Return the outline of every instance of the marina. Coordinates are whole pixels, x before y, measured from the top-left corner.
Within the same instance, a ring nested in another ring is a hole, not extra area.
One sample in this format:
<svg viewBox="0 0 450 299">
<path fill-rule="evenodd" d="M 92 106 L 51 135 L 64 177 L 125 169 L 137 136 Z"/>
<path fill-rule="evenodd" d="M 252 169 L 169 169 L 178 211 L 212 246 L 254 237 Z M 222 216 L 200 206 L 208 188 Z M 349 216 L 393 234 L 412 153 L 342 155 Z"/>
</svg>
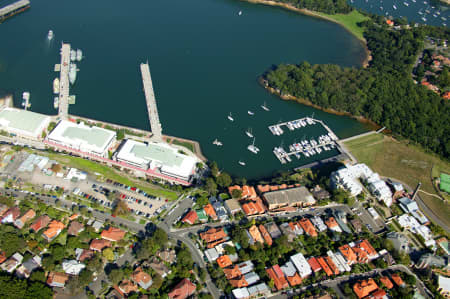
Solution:
<svg viewBox="0 0 450 299">
<path fill-rule="evenodd" d="M 268 127 L 272 134 L 278 136 L 283 135 L 284 131 L 281 127 L 286 126 L 289 131 L 293 131 L 300 128 L 309 126 L 321 122 L 318 120 L 316 120 L 310 117 L 305 117 L 299 119 L 281 123 L 275 124 L 277 125 L 272 125 Z"/>
</svg>

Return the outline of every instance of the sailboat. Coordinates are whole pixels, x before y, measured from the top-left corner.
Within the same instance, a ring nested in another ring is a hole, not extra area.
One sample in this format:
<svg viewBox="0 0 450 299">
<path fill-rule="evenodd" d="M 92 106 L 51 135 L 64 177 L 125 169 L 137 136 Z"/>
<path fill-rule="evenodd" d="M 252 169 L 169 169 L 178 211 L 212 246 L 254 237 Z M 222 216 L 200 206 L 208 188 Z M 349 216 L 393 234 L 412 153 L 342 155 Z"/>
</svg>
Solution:
<svg viewBox="0 0 450 299">
<path fill-rule="evenodd" d="M 255 143 L 255 137 L 253 140 L 253 143 L 247 147 L 247 149 L 255 154 L 257 154 L 259 152 L 259 148 L 258 148 L 254 145 Z"/>
<path fill-rule="evenodd" d="M 247 164 L 244 162 L 239 160 L 238 162 L 241 166 L 245 166 Z"/>
<path fill-rule="evenodd" d="M 213 142 L 214 145 L 218 146 L 222 146 L 223 145 L 222 142 L 221 142 L 216 138 Z"/>
<path fill-rule="evenodd" d="M 242 11 L 239 11 L 238 14 L 240 17 L 242 15 Z"/>
<path fill-rule="evenodd" d="M 252 133 L 252 129 L 250 128 L 245 132 L 248 137 L 253 138 L 254 137 Z"/>
<path fill-rule="evenodd" d="M 231 121 L 234 121 L 234 118 L 232 116 L 231 111 L 227 118 Z"/>
<path fill-rule="evenodd" d="M 254 115 L 254 112 L 253 112 L 249 110 L 248 109 L 248 114 L 252 116 Z"/>
<path fill-rule="evenodd" d="M 261 105 L 261 108 L 266 111 L 270 111 L 270 109 L 266 106 L 266 102 L 265 101 L 263 105 Z"/>
</svg>

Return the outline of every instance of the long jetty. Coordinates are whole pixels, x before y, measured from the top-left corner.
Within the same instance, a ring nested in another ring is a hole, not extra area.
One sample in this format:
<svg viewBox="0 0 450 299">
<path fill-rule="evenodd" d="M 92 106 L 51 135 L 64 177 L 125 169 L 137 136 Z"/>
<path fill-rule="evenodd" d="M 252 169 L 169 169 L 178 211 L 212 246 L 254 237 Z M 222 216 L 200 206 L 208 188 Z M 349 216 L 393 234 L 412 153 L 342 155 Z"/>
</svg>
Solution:
<svg viewBox="0 0 450 299">
<path fill-rule="evenodd" d="M 141 63 L 140 66 L 142 77 L 147 106 L 150 124 L 151 130 L 153 134 L 152 138 L 159 141 L 162 141 L 162 127 L 159 118 L 153 87 L 149 66 L 147 61 L 147 63 Z"/>
<path fill-rule="evenodd" d="M 4 21 L 4 20 L 29 8 L 30 6 L 30 1 L 28 0 L 20 0 L 4 7 L 0 8 L 0 23 Z"/>
<path fill-rule="evenodd" d="M 60 54 L 61 54 L 60 75 L 59 103 L 58 114 L 59 118 L 66 120 L 68 119 L 69 100 L 69 96 L 70 86 L 69 81 L 70 57 L 71 48 L 70 44 L 64 43 L 63 42 Z"/>
</svg>

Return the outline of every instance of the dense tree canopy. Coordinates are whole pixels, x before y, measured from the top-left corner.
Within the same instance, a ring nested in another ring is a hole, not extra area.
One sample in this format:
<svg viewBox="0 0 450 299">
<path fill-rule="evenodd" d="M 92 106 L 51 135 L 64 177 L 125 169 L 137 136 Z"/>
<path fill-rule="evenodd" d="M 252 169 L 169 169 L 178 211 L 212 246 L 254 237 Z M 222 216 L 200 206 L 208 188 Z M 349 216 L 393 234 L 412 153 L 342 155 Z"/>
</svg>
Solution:
<svg viewBox="0 0 450 299">
<path fill-rule="evenodd" d="M 288 94 L 311 102 L 324 108 L 331 108 L 341 112 L 348 112 L 356 116 L 362 116 L 369 119 L 382 126 L 386 127 L 395 134 L 408 138 L 445 157 L 450 158 L 450 103 L 443 100 L 440 96 L 413 82 L 411 75 L 413 64 L 417 55 L 421 50 L 425 36 L 433 36 L 449 38 L 449 33 L 448 29 L 423 27 L 399 30 L 388 29 L 385 25 L 378 24 L 370 20 L 365 23 L 365 37 L 373 58 L 368 69 L 345 68 L 335 65 L 311 65 L 306 62 L 296 65 L 281 65 L 267 73 L 265 77 L 269 86 L 274 88 L 282 94 Z"/>
<path fill-rule="evenodd" d="M 43 299 L 48 298 L 52 298 L 53 294 L 52 290 L 47 286 L 41 282 L 35 281 L 31 281 L 23 280 L 9 274 L 2 272 L 0 275 L 0 298 L 20 299 L 37 298 Z"/>
<path fill-rule="evenodd" d="M 319 1 L 311 0 L 274 0 L 277 2 L 285 3 L 293 6 L 299 8 L 306 8 L 306 9 L 330 14 L 343 13 L 348 13 L 352 11 L 352 7 L 348 4 L 346 0 L 323 0 Z"/>
</svg>

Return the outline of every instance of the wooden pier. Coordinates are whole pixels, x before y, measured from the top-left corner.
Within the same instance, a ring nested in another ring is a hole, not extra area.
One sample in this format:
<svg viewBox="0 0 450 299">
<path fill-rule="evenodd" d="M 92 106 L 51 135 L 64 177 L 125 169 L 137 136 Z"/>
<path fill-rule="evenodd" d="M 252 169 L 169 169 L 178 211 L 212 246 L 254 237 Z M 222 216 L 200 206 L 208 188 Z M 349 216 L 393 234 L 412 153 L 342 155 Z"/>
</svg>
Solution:
<svg viewBox="0 0 450 299">
<path fill-rule="evenodd" d="M 0 23 L 4 21 L 6 19 L 15 15 L 29 8 L 30 6 L 30 1 L 28 0 L 20 0 L 4 7 L 0 8 Z"/>
<path fill-rule="evenodd" d="M 69 79 L 70 59 L 71 45 L 63 42 L 60 54 L 61 54 L 60 73 L 60 77 L 59 100 L 58 115 L 60 119 L 66 120 L 68 119 L 69 99 L 70 86 Z"/>
<path fill-rule="evenodd" d="M 150 124 L 151 130 L 153 134 L 152 138 L 158 141 L 163 141 L 162 134 L 162 127 L 159 118 L 153 87 L 152 81 L 149 68 L 148 62 L 146 63 L 141 63 L 140 66 L 142 77 L 147 106 Z"/>
</svg>

